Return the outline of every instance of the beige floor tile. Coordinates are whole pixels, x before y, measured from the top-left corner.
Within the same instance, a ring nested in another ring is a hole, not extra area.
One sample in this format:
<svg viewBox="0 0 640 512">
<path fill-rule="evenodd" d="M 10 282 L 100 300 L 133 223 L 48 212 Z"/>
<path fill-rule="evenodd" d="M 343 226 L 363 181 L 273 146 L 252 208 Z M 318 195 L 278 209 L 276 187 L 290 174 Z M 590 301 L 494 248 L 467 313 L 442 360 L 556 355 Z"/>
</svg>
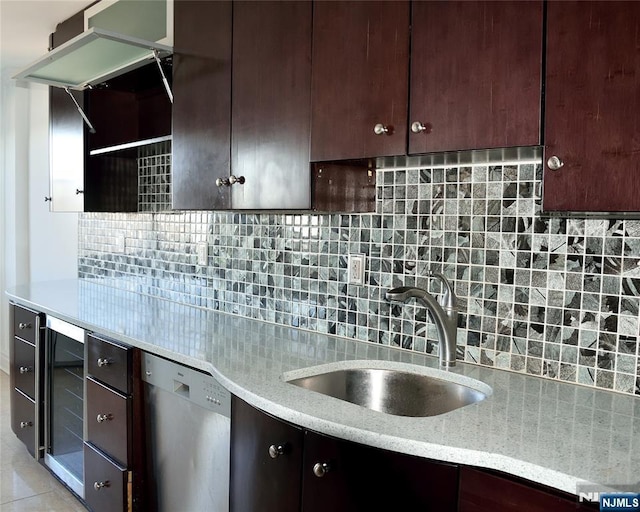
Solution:
<svg viewBox="0 0 640 512">
<path fill-rule="evenodd" d="M 62 494 L 67 491 L 59 491 L 55 490 L 27 498 L 0 505 L 0 512 L 86 512 L 86 509 L 78 502 L 70 496 Z"/>
</svg>

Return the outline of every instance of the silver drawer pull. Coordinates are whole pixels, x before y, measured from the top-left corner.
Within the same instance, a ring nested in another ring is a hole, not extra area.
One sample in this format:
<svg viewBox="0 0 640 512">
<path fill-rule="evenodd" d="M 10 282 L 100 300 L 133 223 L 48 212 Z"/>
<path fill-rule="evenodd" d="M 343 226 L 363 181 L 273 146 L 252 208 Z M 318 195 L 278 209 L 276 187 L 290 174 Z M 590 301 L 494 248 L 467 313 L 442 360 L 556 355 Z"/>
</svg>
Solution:
<svg viewBox="0 0 640 512">
<path fill-rule="evenodd" d="M 26 427 L 30 427 L 34 424 L 30 421 L 21 421 L 19 425 L 21 429 L 28 428 Z"/>
<path fill-rule="evenodd" d="M 282 444 L 276 445 L 275 444 L 270 446 L 268 451 L 271 458 L 275 459 L 284 454 L 285 452 L 285 445 Z"/>
<path fill-rule="evenodd" d="M 32 324 L 27 322 L 21 322 L 18 324 L 18 328 L 21 330 L 30 329 L 32 326 Z"/>
<path fill-rule="evenodd" d="M 391 128 L 381 123 L 379 123 L 375 125 L 373 130 L 376 135 L 391 135 Z"/>
<path fill-rule="evenodd" d="M 111 364 L 111 362 L 106 358 L 98 358 L 97 361 L 98 366 L 101 367 L 107 366 Z"/>
<path fill-rule="evenodd" d="M 113 419 L 113 415 L 110 413 L 106 413 L 108 414 L 98 414 L 96 418 L 96 421 L 99 423 L 103 423 L 104 421 L 108 421 Z"/>
<path fill-rule="evenodd" d="M 19 369 L 19 373 L 21 374 L 25 374 L 30 372 L 33 371 L 33 368 L 31 367 L 20 366 Z"/>
<path fill-rule="evenodd" d="M 330 465 L 327 463 L 319 463 L 321 462 L 317 463 L 313 466 L 313 471 L 314 475 L 320 478 L 324 477 L 331 469 Z"/>
<path fill-rule="evenodd" d="M 102 489 L 102 488 L 106 488 L 110 487 L 110 483 L 107 479 L 107 481 L 101 482 L 94 482 L 93 486 L 96 491 L 98 491 Z"/>
</svg>

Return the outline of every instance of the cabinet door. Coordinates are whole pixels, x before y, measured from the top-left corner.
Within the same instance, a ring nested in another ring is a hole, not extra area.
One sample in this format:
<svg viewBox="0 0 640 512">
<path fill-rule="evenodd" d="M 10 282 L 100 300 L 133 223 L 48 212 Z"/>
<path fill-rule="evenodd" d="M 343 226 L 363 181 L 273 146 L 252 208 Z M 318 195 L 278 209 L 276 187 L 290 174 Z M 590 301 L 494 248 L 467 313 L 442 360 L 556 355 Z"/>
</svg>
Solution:
<svg viewBox="0 0 640 512">
<path fill-rule="evenodd" d="M 560 512 L 599 510 L 598 504 L 580 504 L 575 496 L 561 496 L 559 492 L 529 485 L 522 481 L 518 481 L 492 474 L 482 470 L 465 467 L 460 468 L 460 491 L 459 512 L 518 512 L 524 510 L 531 512 L 545 512 L 549 511 Z"/>
<path fill-rule="evenodd" d="M 535 145 L 540 143 L 542 35 L 543 10 L 541 1 L 514 1 L 480 2 L 429 1 L 412 3 L 412 20 L 409 153 L 420 153 L 456 150 Z M 419 122 L 423 127 L 413 126 Z"/>
<path fill-rule="evenodd" d="M 231 86 L 231 36 L 232 20 L 231 1 L 181 1 L 174 3 L 173 112 L 172 167 L 172 200 L 174 209 L 201 209 L 228 208 L 230 204 L 229 190 L 225 187 L 218 188 L 215 183 L 218 176 L 229 176 L 230 156 Z"/>
<path fill-rule="evenodd" d="M 325 436 L 311 432 L 305 432 L 304 446 L 302 511 L 309 512 L 332 510 L 332 512 L 346 511 L 396 510 L 457 511 L 458 468 L 452 465 L 430 461 L 417 457 L 391 452 Z"/>
<path fill-rule="evenodd" d="M 310 208 L 310 182 L 309 149 L 311 77 L 311 32 L 312 2 L 286 1 L 254 2 L 240 1 L 233 4 L 232 174 L 246 178 L 244 184 L 237 183 L 231 187 L 233 208 L 256 209 L 273 208 Z"/>
<path fill-rule="evenodd" d="M 358 2 L 353 1 L 314 2 L 313 29 L 311 161 L 354 159 L 378 156 L 402 155 L 406 152 L 408 90 L 409 14 L 409 2 L 401 1 Z M 374 128 L 378 123 L 389 131 L 376 135 Z"/>
<path fill-rule="evenodd" d="M 54 212 L 71 212 L 84 211 L 84 157 L 86 149 L 86 142 L 84 134 L 84 122 L 71 99 L 63 89 L 50 87 L 49 101 L 50 129 L 50 210 Z M 84 105 L 84 92 L 72 91 L 73 96 L 81 107 Z"/>
<path fill-rule="evenodd" d="M 300 510 L 300 501 L 302 450 L 303 435 L 301 429 L 270 416 L 256 409 L 233 395 L 231 413 L 230 512 L 296 512 Z"/>
<path fill-rule="evenodd" d="M 84 159 L 86 144 L 84 133 L 84 123 L 71 99 L 62 88 L 49 87 L 50 145 L 49 151 L 50 161 L 50 212 L 73 212 L 84 211 Z M 50 41 L 52 48 L 56 48 L 79 34 L 84 30 L 84 15 L 82 11 L 57 25 L 55 32 L 51 34 Z M 74 97 L 80 106 L 84 108 L 84 92 L 72 91 Z"/>
<path fill-rule="evenodd" d="M 640 3 L 636 2 L 549 2 L 547 8 L 547 57 L 545 99 L 545 156 L 543 208 L 548 211 L 640 211 L 640 128 L 637 112 L 640 107 L 640 54 L 637 50 L 638 40 L 637 21 L 640 17 Z M 558 170 L 551 170 L 561 162 L 548 162 L 555 155 L 563 164 Z"/>
</svg>

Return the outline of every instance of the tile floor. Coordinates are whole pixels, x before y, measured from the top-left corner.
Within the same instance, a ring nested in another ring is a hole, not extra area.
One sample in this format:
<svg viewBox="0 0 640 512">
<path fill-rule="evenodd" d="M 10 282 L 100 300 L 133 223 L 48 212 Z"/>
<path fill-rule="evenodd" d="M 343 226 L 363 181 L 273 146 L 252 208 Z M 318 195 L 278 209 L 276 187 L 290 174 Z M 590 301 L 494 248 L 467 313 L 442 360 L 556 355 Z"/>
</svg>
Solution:
<svg viewBox="0 0 640 512">
<path fill-rule="evenodd" d="M 9 376 L 0 370 L 0 512 L 28 511 L 33 512 L 55 511 L 64 512 L 86 512 L 85 508 L 42 466 L 33 460 L 25 448 L 13 433 L 10 426 L 10 399 Z"/>
</svg>

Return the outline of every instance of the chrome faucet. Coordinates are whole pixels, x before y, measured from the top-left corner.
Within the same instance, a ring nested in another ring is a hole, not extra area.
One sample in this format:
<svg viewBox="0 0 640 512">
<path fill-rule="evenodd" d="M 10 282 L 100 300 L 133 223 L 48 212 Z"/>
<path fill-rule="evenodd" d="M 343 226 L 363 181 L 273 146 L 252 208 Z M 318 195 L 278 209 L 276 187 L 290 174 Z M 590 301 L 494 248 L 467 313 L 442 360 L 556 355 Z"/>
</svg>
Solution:
<svg viewBox="0 0 640 512">
<path fill-rule="evenodd" d="M 389 290 L 386 294 L 387 300 L 397 303 L 405 303 L 414 298 L 428 310 L 436 326 L 439 340 L 439 361 L 441 367 L 453 367 L 456 363 L 456 343 L 458 314 L 456 302 L 457 298 L 449 281 L 439 272 L 429 271 L 427 276 L 437 279 L 441 282 L 443 291 L 438 301 L 424 289 L 413 287 L 400 287 Z"/>
</svg>

